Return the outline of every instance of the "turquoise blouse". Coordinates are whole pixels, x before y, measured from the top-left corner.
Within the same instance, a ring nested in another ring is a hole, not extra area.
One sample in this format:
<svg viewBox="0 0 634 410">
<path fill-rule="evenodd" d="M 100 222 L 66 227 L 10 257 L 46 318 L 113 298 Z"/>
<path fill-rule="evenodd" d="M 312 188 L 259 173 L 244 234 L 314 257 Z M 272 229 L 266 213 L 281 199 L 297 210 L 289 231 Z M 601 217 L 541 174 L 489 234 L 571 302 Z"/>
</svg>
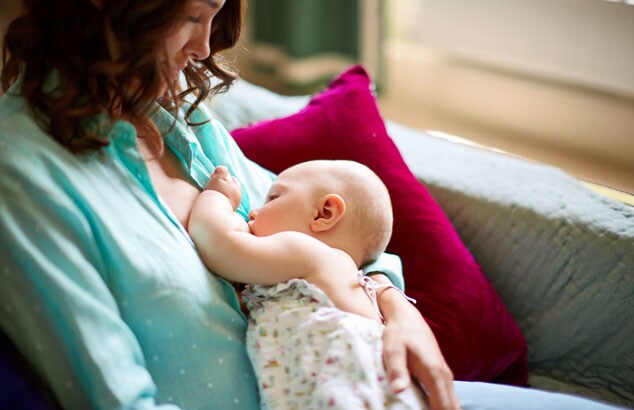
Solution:
<svg viewBox="0 0 634 410">
<path fill-rule="evenodd" d="M 38 128 L 23 99 L 15 95 L 16 87 L 0 98 L 0 285 L 0 326 L 48 382 L 64 408 L 143 408 L 166 407 L 230 409 L 259 409 L 256 382 L 244 345 L 246 322 L 231 284 L 207 271 L 187 233 L 155 191 L 137 146 L 134 126 L 124 121 L 117 122 L 109 133 L 111 144 L 99 152 L 73 155 Z M 160 107 L 152 119 L 165 134 L 166 145 L 176 153 L 197 185 L 202 188 L 216 165 L 224 165 L 245 184 L 239 211 L 245 218 L 251 205 L 261 203 L 274 175 L 246 159 L 222 124 L 213 120 L 201 126 L 189 127 L 180 116 L 172 129 L 174 117 Z M 398 257 L 386 255 L 369 269 L 386 271 L 395 283 L 403 285 Z M 194 123 L 210 118 L 203 106 L 193 116 Z"/>
</svg>

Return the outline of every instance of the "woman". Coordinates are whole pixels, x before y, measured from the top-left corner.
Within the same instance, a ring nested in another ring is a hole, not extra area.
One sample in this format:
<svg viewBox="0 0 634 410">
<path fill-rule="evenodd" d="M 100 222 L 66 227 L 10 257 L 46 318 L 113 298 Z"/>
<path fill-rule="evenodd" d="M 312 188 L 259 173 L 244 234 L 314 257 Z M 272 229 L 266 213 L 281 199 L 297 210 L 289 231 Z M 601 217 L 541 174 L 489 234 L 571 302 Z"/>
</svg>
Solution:
<svg viewBox="0 0 634 410">
<path fill-rule="evenodd" d="M 62 405 L 69 408 L 149 407 L 168 402 L 189 408 L 259 408 L 255 380 L 244 347 L 245 320 L 232 286 L 207 272 L 184 228 L 193 202 L 216 165 L 224 165 L 247 186 L 240 208 L 245 215 L 267 190 L 272 176 L 244 158 L 224 129 L 196 106 L 202 99 L 229 86 L 236 76 L 221 65 L 216 53 L 235 44 L 240 32 L 242 6 L 239 0 L 130 0 L 126 1 L 96 0 L 25 0 L 25 13 L 12 22 L 5 37 L 5 66 L 1 77 L 5 94 L 0 102 L 0 157 L 2 208 L 0 220 L 2 268 L 7 285 L 1 291 L 7 314 L 0 319 L 0 325 L 47 382 Z M 394 390 L 403 390 L 409 382 L 406 359 L 413 374 L 427 386 L 433 408 L 457 408 L 449 371 L 425 322 L 398 292 L 385 291 L 379 302 L 388 322 L 385 340 L 387 365 Z M 176 85 L 182 71 L 189 89 L 179 95 Z M 210 89 L 209 78 L 214 75 L 221 83 Z"/>
</svg>

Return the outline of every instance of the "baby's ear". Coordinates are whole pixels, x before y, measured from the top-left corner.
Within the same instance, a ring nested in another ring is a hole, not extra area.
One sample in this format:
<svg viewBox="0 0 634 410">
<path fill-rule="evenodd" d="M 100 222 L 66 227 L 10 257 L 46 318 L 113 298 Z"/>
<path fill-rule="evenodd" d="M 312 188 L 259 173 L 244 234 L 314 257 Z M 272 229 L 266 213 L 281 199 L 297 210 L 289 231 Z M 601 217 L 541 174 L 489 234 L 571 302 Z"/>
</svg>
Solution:
<svg viewBox="0 0 634 410">
<path fill-rule="evenodd" d="M 336 194 L 328 194 L 320 199 L 315 215 L 310 225 L 313 232 L 322 232 L 327 231 L 334 227 L 340 220 L 346 212 L 346 205 L 344 199 L 340 196 Z"/>
</svg>

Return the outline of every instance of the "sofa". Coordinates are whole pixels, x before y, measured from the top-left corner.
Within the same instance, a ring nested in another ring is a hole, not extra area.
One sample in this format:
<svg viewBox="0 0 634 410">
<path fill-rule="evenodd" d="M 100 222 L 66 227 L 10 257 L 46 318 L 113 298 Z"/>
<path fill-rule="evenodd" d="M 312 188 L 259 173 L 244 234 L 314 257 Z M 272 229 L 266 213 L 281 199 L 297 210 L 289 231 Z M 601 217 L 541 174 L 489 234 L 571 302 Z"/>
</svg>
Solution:
<svg viewBox="0 0 634 410">
<path fill-rule="evenodd" d="M 528 385 L 535 388 L 569 393 L 630 407 L 634 406 L 634 210 L 632 196 L 620 192 L 620 201 L 556 168 L 472 144 L 448 134 L 415 130 L 387 120 L 386 129 L 412 173 L 423 184 L 440 206 L 521 330 L 527 342 Z M 230 130 L 242 129 L 295 115 L 313 101 L 310 96 L 284 96 L 241 80 L 229 92 L 216 97 L 209 105 L 212 114 Z"/>
</svg>

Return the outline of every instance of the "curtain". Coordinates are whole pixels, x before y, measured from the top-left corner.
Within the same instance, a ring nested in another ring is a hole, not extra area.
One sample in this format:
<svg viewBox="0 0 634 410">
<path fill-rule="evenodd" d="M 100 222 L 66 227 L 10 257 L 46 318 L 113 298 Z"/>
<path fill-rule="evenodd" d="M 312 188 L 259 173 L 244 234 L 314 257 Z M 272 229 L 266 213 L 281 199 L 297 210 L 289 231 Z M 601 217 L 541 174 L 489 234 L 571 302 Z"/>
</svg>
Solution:
<svg viewBox="0 0 634 410">
<path fill-rule="evenodd" d="M 381 69 L 381 47 L 383 27 L 382 0 L 251 0 L 248 5 L 247 21 L 249 25 L 248 42 L 250 69 L 267 75 L 291 91 L 306 92 L 320 87 L 335 75 L 352 64 L 361 63 L 379 80 Z"/>
</svg>

